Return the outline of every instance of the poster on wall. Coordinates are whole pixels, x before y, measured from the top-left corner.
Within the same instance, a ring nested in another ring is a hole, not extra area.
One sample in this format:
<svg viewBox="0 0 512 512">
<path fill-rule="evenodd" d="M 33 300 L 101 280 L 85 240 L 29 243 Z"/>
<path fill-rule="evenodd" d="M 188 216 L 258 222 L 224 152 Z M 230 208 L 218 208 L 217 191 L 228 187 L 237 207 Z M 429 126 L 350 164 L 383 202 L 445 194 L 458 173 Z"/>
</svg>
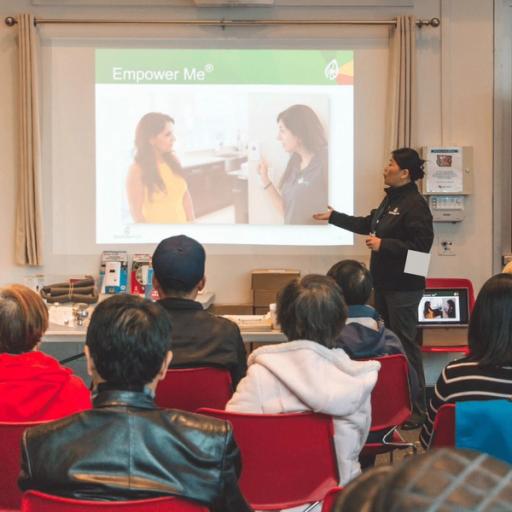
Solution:
<svg viewBox="0 0 512 512">
<path fill-rule="evenodd" d="M 452 194 L 463 193 L 464 189 L 463 184 L 463 168 L 462 147 L 428 147 L 425 158 L 427 163 L 427 169 L 425 181 L 425 192 L 431 194 Z"/>
</svg>

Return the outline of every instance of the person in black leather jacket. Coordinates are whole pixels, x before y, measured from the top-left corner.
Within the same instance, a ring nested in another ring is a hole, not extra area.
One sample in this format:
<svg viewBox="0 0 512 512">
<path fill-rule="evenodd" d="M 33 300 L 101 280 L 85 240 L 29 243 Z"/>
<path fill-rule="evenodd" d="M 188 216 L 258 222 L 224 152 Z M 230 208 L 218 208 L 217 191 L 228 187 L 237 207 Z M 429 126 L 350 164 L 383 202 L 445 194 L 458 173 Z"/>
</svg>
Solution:
<svg viewBox="0 0 512 512">
<path fill-rule="evenodd" d="M 19 485 L 22 490 L 32 489 L 76 499 L 121 501 L 172 495 L 200 502 L 216 512 L 243 512 L 251 510 L 238 487 L 238 478 L 241 467 L 240 455 L 230 426 L 227 422 L 177 410 L 164 410 L 156 407 L 153 398 L 157 382 L 163 378 L 172 357 L 170 317 L 161 306 L 135 296 L 119 295 L 108 299 L 98 305 L 94 312 L 87 332 L 85 349 L 88 371 L 95 387 L 93 409 L 50 423 L 26 430 L 22 440 L 22 458 Z"/>
<path fill-rule="evenodd" d="M 426 419 L 425 380 L 420 346 L 416 340 L 418 317 L 418 308 L 425 286 L 425 277 L 405 272 L 405 264 L 409 250 L 418 252 L 429 253 L 433 242 L 433 218 L 427 203 L 419 191 L 415 182 L 424 176 L 423 166 L 424 162 L 415 150 L 408 148 L 401 148 L 393 151 L 389 162 L 383 171 L 386 196 L 379 206 L 364 217 L 355 217 L 332 210 L 314 215 L 315 220 L 326 220 L 331 224 L 362 235 L 367 235 L 366 246 L 371 250 L 370 269 L 373 278 L 375 294 L 375 305 L 384 320 L 386 326 L 399 336 L 408 358 L 418 375 L 422 395 L 413 405 L 413 415 L 408 428 L 417 428 Z"/>
</svg>

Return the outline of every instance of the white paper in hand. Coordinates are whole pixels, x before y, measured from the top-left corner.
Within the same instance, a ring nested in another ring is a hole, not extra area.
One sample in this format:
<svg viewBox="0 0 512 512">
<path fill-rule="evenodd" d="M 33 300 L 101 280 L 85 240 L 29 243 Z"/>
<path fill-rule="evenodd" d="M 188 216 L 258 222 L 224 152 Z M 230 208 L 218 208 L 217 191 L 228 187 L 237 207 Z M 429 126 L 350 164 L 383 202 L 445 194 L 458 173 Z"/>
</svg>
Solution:
<svg viewBox="0 0 512 512">
<path fill-rule="evenodd" d="M 407 254 L 406 262 L 405 264 L 404 273 L 422 276 L 427 277 L 431 253 L 425 253 L 412 250 L 409 250 Z"/>
</svg>

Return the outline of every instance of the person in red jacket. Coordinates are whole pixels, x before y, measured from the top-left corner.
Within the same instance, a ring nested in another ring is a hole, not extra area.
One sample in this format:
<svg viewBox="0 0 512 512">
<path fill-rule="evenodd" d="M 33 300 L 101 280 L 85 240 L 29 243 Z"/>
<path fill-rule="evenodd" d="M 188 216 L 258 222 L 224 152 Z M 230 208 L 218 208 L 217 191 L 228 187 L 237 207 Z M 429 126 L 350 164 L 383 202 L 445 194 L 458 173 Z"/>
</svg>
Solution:
<svg viewBox="0 0 512 512">
<path fill-rule="evenodd" d="M 60 365 L 56 359 L 37 350 L 42 337 L 48 326 L 48 311 L 41 297 L 35 292 L 23 285 L 12 285 L 0 289 L 0 421 L 9 421 L 16 422 L 53 420 L 92 408 L 90 393 L 82 380 L 73 374 L 71 370 Z"/>
</svg>

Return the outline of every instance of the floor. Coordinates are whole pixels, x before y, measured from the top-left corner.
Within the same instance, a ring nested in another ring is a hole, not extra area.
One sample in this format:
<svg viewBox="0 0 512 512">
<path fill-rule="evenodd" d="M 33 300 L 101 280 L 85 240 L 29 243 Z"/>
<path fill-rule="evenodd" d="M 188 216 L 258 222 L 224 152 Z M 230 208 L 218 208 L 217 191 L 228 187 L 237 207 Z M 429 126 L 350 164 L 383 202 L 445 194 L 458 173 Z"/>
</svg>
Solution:
<svg viewBox="0 0 512 512">
<path fill-rule="evenodd" d="M 392 462 L 390 460 L 390 455 L 386 454 L 378 455 L 376 461 L 376 465 L 387 465 L 391 464 L 395 465 L 398 464 L 406 458 L 414 455 L 413 449 L 398 449 L 393 451 Z M 418 438 L 419 438 L 420 428 L 415 430 L 400 430 L 400 433 L 406 442 L 414 443 L 418 454 L 422 453 L 425 451 L 420 444 Z"/>
</svg>

